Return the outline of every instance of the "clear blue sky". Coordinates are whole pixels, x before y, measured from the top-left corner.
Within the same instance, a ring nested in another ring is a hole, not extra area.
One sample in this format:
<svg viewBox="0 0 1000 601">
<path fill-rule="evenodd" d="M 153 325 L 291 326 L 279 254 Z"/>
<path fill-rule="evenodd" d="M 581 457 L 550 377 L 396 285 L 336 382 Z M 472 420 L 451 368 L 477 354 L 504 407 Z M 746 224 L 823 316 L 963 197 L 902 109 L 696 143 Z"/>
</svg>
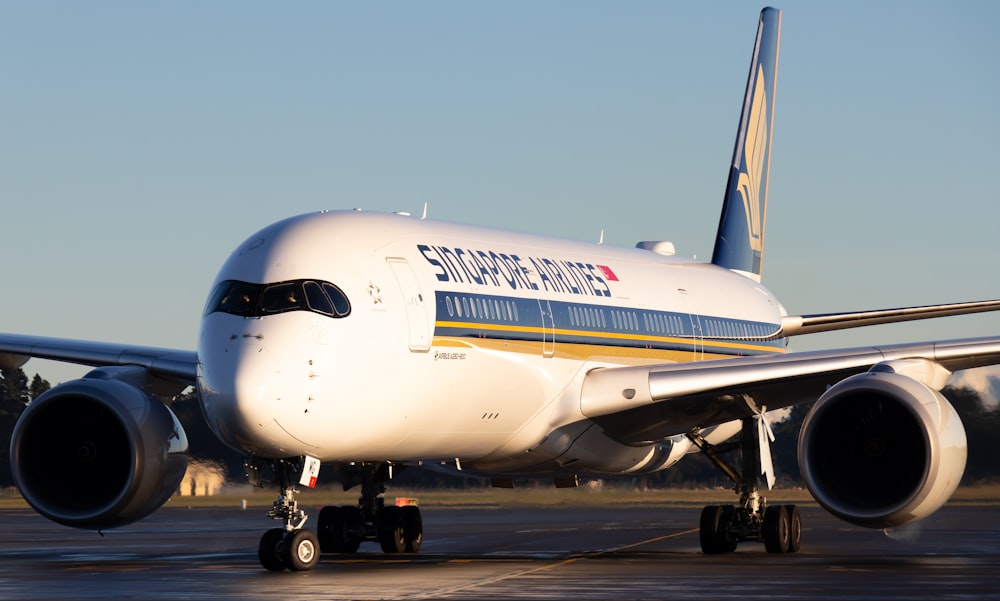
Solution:
<svg viewBox="0 0 1000 601">
<path fill-rule="evenodd" d="M 574 2 L 25 2 L 0 4 L 0 161 L 2 288 L 0 331 L 194 348 L 202 305 L 214 275 L 231 250 L 250 233 L 283 216 L 321 209 L 420 210 L 427 201 L 431 216 L 595 241 L 603 228 L 607 243 L 631 246 L 638 239 L 670 239 L 684 255 L 710 256 L 760 5 L 747 2 Z M 794 314 L 999 298 L 1000 134 L 1000 3 L 984 2 L 785 2 L 783 20 L 764 279 Z M 1000 316 L 991 314 L 796 338 L 794 349 L 1000 334 Z M 58 382 L 64 373 L 36 361 L 26 368 Z"/>
</svg>

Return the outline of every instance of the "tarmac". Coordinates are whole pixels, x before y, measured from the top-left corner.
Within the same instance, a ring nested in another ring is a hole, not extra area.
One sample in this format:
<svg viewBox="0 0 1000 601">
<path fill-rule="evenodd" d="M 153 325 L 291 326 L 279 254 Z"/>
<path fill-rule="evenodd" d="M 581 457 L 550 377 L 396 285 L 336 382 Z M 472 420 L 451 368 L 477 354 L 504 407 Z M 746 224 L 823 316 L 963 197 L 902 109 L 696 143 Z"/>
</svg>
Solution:
<svg viewBox="0 0 1000 601">
<path fill-rule="evenodd" d="M 625 507 L 469 509 L 423 507 L 424 541 L 420 555 L 385 555 L 369 542 L 353 555 L 325 555 L 312 572 L 269 573 L 259 565 L 255 551 L 261 534 L 273 525 L 263 510 L 163 508 L 139 523 L 101 534 L 61 527 L 26 509 L 0 510 L 0 599 L 34 600 L 47 599 L 240 599 L 577 599 L 1000 599 L 1000 505 L 947 506 L 917 526 L 888 534 L 850 526 L 810 504 L 802 506 L 803 540 L 800 553 L 768 555 L 761 544 L 745 543 L 734 553 L 708 557 L 700 552 L 697 529 L 700 508 Z"/>
</svg>

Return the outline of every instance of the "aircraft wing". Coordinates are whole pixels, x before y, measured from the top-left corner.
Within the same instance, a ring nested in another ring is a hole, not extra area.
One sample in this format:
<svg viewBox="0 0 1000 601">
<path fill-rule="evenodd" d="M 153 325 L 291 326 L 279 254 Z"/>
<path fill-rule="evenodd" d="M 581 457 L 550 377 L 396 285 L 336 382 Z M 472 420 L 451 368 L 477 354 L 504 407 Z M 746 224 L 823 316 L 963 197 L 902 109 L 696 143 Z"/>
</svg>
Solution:
<svg viewBox="0 0 1000 601">
<path fill-rule="evenodd" d="M 152 375 L 186 384 L 193 385 L 196 379 L 198 360 L 196 351 L 190 351 L 99 342 L 10 334 L 0 334 L 0 367 L 8 368 L 21 366 L 31 357 L 65 362 L 94 367 L 119 366 L 139 366 L 148 370 Z"/>
<path fill-rule="evenodd" d="M 1000 310 L 1000 300 L 982 301 L 867 311 L 858 312 L 787 316 L 782 319 L 780 336 L 792 336 L 866 326 L 959 315 Z"/>
<path fill-rule="evenodd" d="M 1000 363 L 1000 336 L 947 341 L 792 353 L 687 363 L 594 369 L 586 376 L 581 397 L 581 411 L 604 429 L 609 436 L 626 444 L 641 444 L 688 432 L 694 429 L 752 416 L 764 407 L 770 410 L 816 400 L 830 386 L 851 375 L 864 372 L 881 362 L 908 359 L 924 359 L 934 362 L 950 372 Z"/>
</svg>

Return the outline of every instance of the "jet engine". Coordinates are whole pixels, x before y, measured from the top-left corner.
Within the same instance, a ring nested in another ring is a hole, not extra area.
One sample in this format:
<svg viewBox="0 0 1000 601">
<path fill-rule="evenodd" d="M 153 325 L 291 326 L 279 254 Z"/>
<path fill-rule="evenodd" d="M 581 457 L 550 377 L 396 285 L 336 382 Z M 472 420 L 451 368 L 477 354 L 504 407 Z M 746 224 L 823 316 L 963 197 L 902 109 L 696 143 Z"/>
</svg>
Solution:
<svg viewBox="0 0 1000 601">
<path fill-rule="evenodd" d="M 146 516 L 166 502 L 177 489 L 187 467 L 187 438 L 177 418 L 165 405 L 132 384 L 112 378 L 107 371 L 95 370 L 83 378 L 59 385 L 34 400 L 24 411 L 14 429 L 10 449 L 13 475 L 23 497 L 40 514 L 58 523 L 78 528 L 101 529 L 125 525 Z"/>
<path fill-rule="evenodd" d="M 853 524 L 876 528 L 896 527 L 921 519 L 937 510 L 951 497 L 963 474 L 966 460 L 966 436 L 961 420 L 950 403 L 932 386 L 897 371 L 898 366 L 887 364 L 876 365 L 871 371 L 847 378 L 827 390 L 814 405 L 803 424 L 799 441 L 800 468 L 808 488 L 819 503 L 831 513 Z M 942 388 L 947 375 L 937 377 Z M 943 372 L 937 364 L 929 364 Z"/>
</svg>

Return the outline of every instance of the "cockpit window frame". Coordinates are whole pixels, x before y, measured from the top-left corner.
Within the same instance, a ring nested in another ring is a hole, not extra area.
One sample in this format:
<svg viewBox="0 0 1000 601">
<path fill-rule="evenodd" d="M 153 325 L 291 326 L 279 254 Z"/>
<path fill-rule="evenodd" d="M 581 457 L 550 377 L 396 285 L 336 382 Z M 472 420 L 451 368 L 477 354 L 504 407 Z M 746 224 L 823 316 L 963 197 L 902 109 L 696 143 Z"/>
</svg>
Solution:
<svg viewBox="0 0 1000 601">
<path fill-rule="evenodd" d="M 265 286 L 261 291 L 258 310 L 262 316 L 299 310 L 304 308 L 302 284 L 296 281 L 286 281 Z"/>
<path fill-rule="evenodd" d="M 335 316 L 337 313 L 331 300 L 324 291 L 322 284 L 313 280 L 307 280 L 302 283 L 305 295 L 305 300 L 311 310 L 330 316 Z"/>
<path fill-rule="evenodd" d="M 247 318 L 258 318 L 296 311 L 307 311 L 333 318 L 345 318 L 351 313 L 351 307 L 349 299 L 339 287 L 329 282 L 315 279 L 301 279 L 261 284 L 235 280 L 224 280 L 218 284 L 209 299 L 204 312 L 204 316 L 220 312 Z"/>
</svg>

